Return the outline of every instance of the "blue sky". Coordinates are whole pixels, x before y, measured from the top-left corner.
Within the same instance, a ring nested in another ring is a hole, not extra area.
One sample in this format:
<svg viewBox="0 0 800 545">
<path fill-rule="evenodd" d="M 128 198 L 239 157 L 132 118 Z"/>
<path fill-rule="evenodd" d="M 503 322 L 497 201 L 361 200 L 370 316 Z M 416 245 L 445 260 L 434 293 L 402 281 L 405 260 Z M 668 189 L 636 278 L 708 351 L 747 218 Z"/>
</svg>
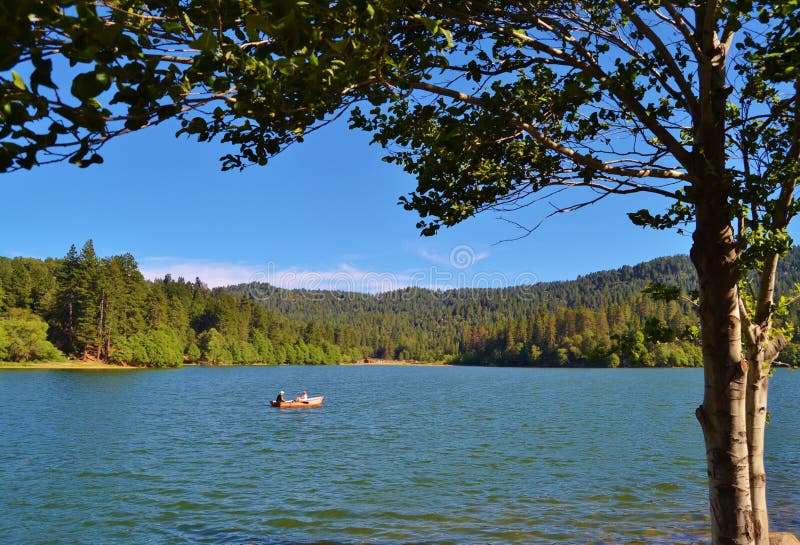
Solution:
<svg viewBox="0 0 800 545">
<path fill-rule="evenodd" d="M 198 143 L 174 137 L 174 127 L 160 127 L 118 139 L 104 149 L 105 164 L 82 170 L 64 163 L 1 176 L 5 205 L 0 220 L 0 256 L 62 257 L 70 246 L 91 238 L 101 256 L 132 252 L 146 276 L 153 278 L 169 272 L 192 279 L 198 275 L 212 286 L 259 280 L 287 287 L 333 288 L 372 291 L 415 285 L 428 287 L 497 286 L 574 278 L 578 275 L 688 251 L 691 237 L 642 229 L 631 225 L 624 213 L 659 202 L 647 197 L 616 197 L 577 212 L 552 218 L 533 234 L 521 240 L 500 242 L 520 235 L 518 229 L 491 211 L 432 237 L 420 237 L 415 225 L 419 217 L 397 205 L 397 197 L 413 190 L 415 181 L 398 167 L 381 162 L 382 149 L 368 145 L 369 134 L 350 131 L 340 121 L 284 152 L 265 167 L 254 167 L 242 172 L 220 172 L 218 157 L 228 150 L 223 145 Z M 544 203 L 511 217 L 514 221 L 533 226 L 551 209 Z"/>
</svg>

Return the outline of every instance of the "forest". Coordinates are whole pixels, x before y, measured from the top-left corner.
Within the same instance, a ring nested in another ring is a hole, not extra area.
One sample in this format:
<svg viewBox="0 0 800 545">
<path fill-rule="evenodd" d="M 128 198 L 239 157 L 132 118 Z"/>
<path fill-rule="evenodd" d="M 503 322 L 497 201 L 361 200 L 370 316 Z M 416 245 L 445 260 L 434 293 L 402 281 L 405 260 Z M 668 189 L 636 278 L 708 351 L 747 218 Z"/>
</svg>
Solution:
<svg viewBox="0 0 800 545">
<path fill-rule="evenodd" d="M 690 298 L 695 287 L 694 272 L 687 256 L 662 257 L 642 264 L 589 274 L 573 280 L 503 288 L 434 290 L 413 287 L 379 294 L 339 291 L 286 290 L 262 282 L 210 289 L 202 280 L 166 277 L 151 281 L 144 279 L 132 254 L 97 257 L 91 239 L 79 250 L 73 245 L 63 258 L 0 257 L 0 361 L 57 361 L 65 358 L 141 366 L 171 367 L 189 363 L 232 364 L 338 364 L 367 358 L 474 365 L 596 367 L 692 367 L 702 365 L 696 313 Z M 782 263 L 778 286 L 779 295 L 793 295 L 800 280 L 800 248 L 794 247 Z M 791 364 L 800 361 L 800 344 L 795 344 L 799 310 L 789 306 L 780 325 L 789 342 L 780 359 Z M 653 283 L 678 288 L 687 296 L 670 302 L 653 296 Z"/>
</svg>

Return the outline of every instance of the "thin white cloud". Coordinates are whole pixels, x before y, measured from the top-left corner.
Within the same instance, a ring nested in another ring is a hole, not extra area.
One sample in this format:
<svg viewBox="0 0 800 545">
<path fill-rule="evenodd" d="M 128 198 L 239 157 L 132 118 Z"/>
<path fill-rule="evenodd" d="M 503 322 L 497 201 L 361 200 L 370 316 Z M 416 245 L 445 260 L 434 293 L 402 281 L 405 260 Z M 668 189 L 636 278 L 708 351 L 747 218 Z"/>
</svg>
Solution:
<svg viewBox="0 0 800 545">
<path fill-rule="evenodd" d="M 447 256 L 440 256 L 432 253 L 424 249 L 418 249 L 417 254 L 422 257 L 428 261 L 439 264 L 447 265 L 449 264 Z"/>
<path fill-rule="evenodd" d="M 400 289 L 413 285 L 414 277 L 404 274 L 360 270 L 348 264 L 342 264 L 332 270 L 309 270 L 297 267 L 282 269 L 278 268 L 269 262 L 266 267 L 258 271 L 251 281 L 264 282 L 287 289 L 326 290 L 334 290 L 350 292 L 378 293 Z"/>
<path fill-rule="evenodd" d="M 327 290 L 338 290 L 352 292 L 378 293 L 400 289 L 419 284 L 419 275 L 400 274 L 362 270 L 347 264 L 342 264 L 331 270 L 309 270 L 298 267 L 280 268 L 271 262 L 261 266 L 256 265 L 163 257 L 143 258 L 140 268 L 143 275 L 149 279 L 163 278 L 167 274 L 171 274 L 173 278 L 181 277 L 192 282 L 197 276 L 210 287 L 215 287 L 254 282 L 263 282 L 286 289 Z"/>
<path fill-rule="evenodd" d="M 281 268 L 271 261 L 262 265 L 169 257 L 152 257 L 141 260 L 140 269 L 147 279 L 163 278 L 166 274 L 192 281 L 197 277 L 211 287 L 217 287 L 256 282 L 260 282 L 287 289 L 320 290 L 330 290 L 359 293 L 383 293 L 410 287 L 418 287 L 436 290 L 448 290 L 456 288 L 497 288 L 509 286 L 535 284 L 538 280 L 533 274 L 521 274 L 511 277 L 500 272 L 470 271 L 471 265 L 487 257 L 487 253 L 475 253 L 469 246 L 456 246 L 446 258 L 422 250 L 418 253 L 435 264 L 427 268 L 411 269 L 396 273 L 365 270 L 344 262 L 331 269 L 313 270 L 297 266 Z"/>
<path fill-rule="evenodd" d="M 217 262 L 205 260 L 186 259 L 169 257 L 151 257 L 140 260 L 140 270 L 146 278 L 152 280 L 163 277 L 169 273 L 174 279 L 182 277 L 188 281 L 193 281 L 198 278 L 210 287 L 224 286 L 250 282 L 253 276 L 258 272 L 258 268 L 248 264 Z"/>
<path fill-rule="evenodd" d="M 484 259 L 488 258 L 490 254 L 487 252 L 478 252 L 472 247 L 468 245 L 457 245 L 452 248 L 448 254 L 443 255 L 430 252 L 425 249 L 418 249 L 418 255 L 433 263 L 459 269 L 465 269 Z"/>
</svg>

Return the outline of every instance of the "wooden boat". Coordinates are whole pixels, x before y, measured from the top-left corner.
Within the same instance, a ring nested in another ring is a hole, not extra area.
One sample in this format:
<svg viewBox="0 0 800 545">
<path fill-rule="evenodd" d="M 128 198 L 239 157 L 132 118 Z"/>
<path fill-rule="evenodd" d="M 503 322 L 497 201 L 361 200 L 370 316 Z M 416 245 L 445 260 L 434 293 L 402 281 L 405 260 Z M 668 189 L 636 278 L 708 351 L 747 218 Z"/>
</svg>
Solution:
<svg viewBox="0 0 800 545">
<path fill-rule="evenodd" d="M 315 397 L 310 397 L 303 401 L 287 400 L 282 402 L 278 402 L 274 400 L 270 401 L 271 407 L 284 408 L 298 408 L 317 407 L 322 406 L 324 396 L 319 396 Z"/>
</svg>

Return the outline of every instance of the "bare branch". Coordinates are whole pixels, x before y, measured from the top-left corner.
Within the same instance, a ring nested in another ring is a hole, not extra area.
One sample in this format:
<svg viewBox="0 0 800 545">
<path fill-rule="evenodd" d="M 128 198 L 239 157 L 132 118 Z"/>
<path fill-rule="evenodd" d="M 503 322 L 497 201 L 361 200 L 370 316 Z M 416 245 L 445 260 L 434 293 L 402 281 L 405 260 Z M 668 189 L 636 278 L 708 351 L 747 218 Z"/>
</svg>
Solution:
<svg viewBox="0 0 800 545">
<path fill-rule="evenodd" d="M 681 90 L 681 94 L 671 93 L 674 97 L 680 97 L 682 102 L 684 102 L 690 114 L 694 117 L 698 106 L 691 87 L 688 82 L 684 77 L 682 71 L 676 63 L 675 59 L 659 36 L 654 32 L 650 25 L 646 24 L 630 6 L 626 0 L 615 0 L 620 7 L 630 18 L 638 30 L 648 38 L 670 69 L 672 75 Z"/>
<path fill-rule="evenodd" d="M 574 204 L 566 207 L 562 207 L 558 206 L 553 203 L 549 203 L 554 210 L 541 219 L 537 224 L 532 227 L 528 227 L 507 218 L 499 218 L 502 220 L 512 224 L 524 231 L 524 234 L 518 237 L 501 240 L 494 244 L 519 240 L 528 236 L 535 232 L 546 221 L 556 215 L 573 212 L 596 203 L 609 196 L 612 193 L 602 193 L 593 199 Z M 555 193 L 548 195 L 549 198 Z"/>
<path fill-rule="evenodd" d="M 663 5 L 671 17 L 664 17 L 658 9 L 655 12 L 657 16 L 666 22 L 670 23 L 673 27 L 679 30 L 683 36 L 685 43 L 689 45 L 697 61 L 700 62 L 702 56 L 702 52 L 696 41 L 695 33 L 695 29 L 676 8 L 673 2 L 669 1 L 665 1 Z"/>
</svg>

